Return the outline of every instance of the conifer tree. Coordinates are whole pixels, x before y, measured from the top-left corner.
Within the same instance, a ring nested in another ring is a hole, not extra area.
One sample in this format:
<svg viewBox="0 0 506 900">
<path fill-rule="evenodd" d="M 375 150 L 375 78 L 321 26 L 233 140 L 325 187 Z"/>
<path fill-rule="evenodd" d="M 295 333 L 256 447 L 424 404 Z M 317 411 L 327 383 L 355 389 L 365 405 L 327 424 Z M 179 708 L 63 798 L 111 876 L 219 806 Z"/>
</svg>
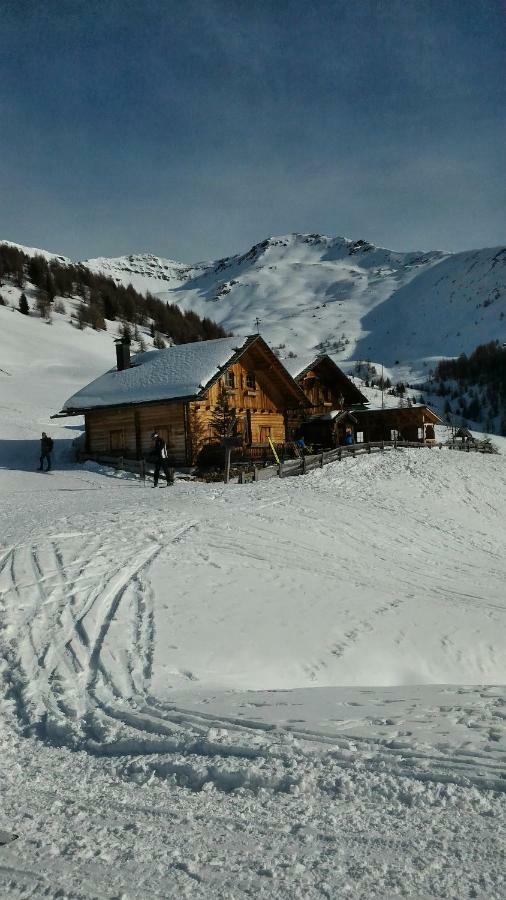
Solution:
<svg viewBox="0 0 506 900">
<path fill-rule="evenodd" d="M 29 305 L 24 291 L 20 296 L 18 304 L 18 308 L 20 312 L 24 315 L 29 315 Z"/>
<path fill-rule="evenodd" d="M 217 403 L 215 407 L 211 421 L 211 427 L 215 436 L 221 440 L 226 437 L 231 435 L 233 431 L 233 427 L 236 420 L 235 410 L 230 407 L 228 394 L 225 385 L 221 384 Z"/>
</svg>

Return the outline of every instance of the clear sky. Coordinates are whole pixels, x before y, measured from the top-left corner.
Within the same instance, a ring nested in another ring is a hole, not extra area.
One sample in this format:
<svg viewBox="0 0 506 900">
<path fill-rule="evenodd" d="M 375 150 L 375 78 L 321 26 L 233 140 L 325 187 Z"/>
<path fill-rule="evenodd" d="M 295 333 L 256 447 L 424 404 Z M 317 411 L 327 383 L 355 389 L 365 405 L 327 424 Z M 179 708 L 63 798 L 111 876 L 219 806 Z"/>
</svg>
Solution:
<svg viewBox="0 0 506 900">
<path fill-rule="evenodd" d="M 367 239 L 392 249 L 464 249 L 502 244 L 506 236 L 506 0 L 159 0 L 0 0 L 0 238 L 57 251 L 76 258 L 147 251 L 188 262 L 231 254 L 273 234 L 307 231 Z"/>
</svg>

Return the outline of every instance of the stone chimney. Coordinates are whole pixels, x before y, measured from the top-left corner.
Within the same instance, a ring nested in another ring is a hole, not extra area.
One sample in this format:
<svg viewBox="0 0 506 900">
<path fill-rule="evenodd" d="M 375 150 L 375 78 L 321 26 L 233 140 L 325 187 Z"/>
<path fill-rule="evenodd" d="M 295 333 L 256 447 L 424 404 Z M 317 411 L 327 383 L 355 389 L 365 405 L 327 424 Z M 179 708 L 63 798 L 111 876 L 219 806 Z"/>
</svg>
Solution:
<svg viewBox="0 0 506 900">
<path fill-rule="evenodd" d="M 130 368 L 131 364 L 130 355 L 130 339 L 123 337 L 115 340 L 116 347 L 117 369 L 118 371 L 122 371 L 125 369 Z"/>
</svg>

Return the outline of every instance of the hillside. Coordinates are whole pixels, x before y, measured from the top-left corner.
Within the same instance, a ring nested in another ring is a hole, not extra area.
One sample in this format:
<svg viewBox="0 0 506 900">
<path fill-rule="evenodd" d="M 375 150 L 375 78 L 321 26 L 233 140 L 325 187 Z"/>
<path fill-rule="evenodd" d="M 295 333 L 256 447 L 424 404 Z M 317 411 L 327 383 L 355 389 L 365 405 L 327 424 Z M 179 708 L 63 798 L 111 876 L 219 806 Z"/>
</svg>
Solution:
<svg viewBox="0 0 506 900">
<path fill-rule="evenodd" d="M 402 253 L 376 247 L 365 241 L 319 235 L 291 234 L 262 241 L 243 253 L 217 260 L 188 265 L 149 254 L 133 254 L 124 257 L 90 259 L 80 263 L 94 273 L 111 278 L 116 284 L 136 289 L 218 323 L 231 333 L 248 334 L 258 329 L 271 344 L 280 348 L 280 356 L 312 353 L 322 349 L 333 354 L 339 361 L 371 360 L 389 367 L 393 379 L 421 380 L 438 359 L 471 352 L 480 344 L 506 337 L 506 248 L 494 248 L 450 254 L 439 251 Z M 63 263 L 71 262 L 55 254 L 11 244 L 29 255 L 40 254 Z"/>
<path fill-rule="evenodd" d="M 85 261 L 95 271 L 104 271 L 125 285 L 130 282 L 139 290 L 146 290 L 213 319 L 234 333 L 250 333 L 258 328 L 270 343 L 281 347 L 281 355 L 300 354 L 323 349 L 334 354 L 338 360 L 372 359 L 395 369 L 396 364 L 414 377 L 420 377 L 434 357 L 452 356 L 471 351 L 479 344 L 498 337 L 506 338 L 506 248 L 493 248 L 448 255 L 440 251 L 400 253 L 378 248 L 364 241 L 318 235 L 294 234 L 267 239 L 243 253 L 212 262 L 187 267 L 149 255 Z"/>
</svg>

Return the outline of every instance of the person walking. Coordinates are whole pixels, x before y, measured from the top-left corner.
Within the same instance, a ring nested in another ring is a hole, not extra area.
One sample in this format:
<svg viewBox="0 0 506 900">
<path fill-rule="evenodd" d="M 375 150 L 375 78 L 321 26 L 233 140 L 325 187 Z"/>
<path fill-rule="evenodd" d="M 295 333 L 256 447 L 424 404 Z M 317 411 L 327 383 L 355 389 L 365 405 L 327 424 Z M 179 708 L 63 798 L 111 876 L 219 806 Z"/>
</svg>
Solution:
<svg viewBox="0 0 506 900">
<path fill-rule="evenodd" d="M 160 435 L 158 431 L 152 433 L 153 447 L 153 457 L 155 465 L 154 472 L 154 479 L 153 488 L 157 488 L 160 472 L 162 468 L 166 478 L 167 485 L 174 485 L 174 469 L 169 466 L 167 447 L 165 440 Z"/>
<path fill-rule="evenodd" d="M 40 443 L 40 462 L 39 471 L 44 471 L 43 465 L 46 460 L 46 471 L 51 471 L 51 455 L 54 444 L 52 438 L 48 436 L 45 432 L 42 432 Z"/>
</svg>

